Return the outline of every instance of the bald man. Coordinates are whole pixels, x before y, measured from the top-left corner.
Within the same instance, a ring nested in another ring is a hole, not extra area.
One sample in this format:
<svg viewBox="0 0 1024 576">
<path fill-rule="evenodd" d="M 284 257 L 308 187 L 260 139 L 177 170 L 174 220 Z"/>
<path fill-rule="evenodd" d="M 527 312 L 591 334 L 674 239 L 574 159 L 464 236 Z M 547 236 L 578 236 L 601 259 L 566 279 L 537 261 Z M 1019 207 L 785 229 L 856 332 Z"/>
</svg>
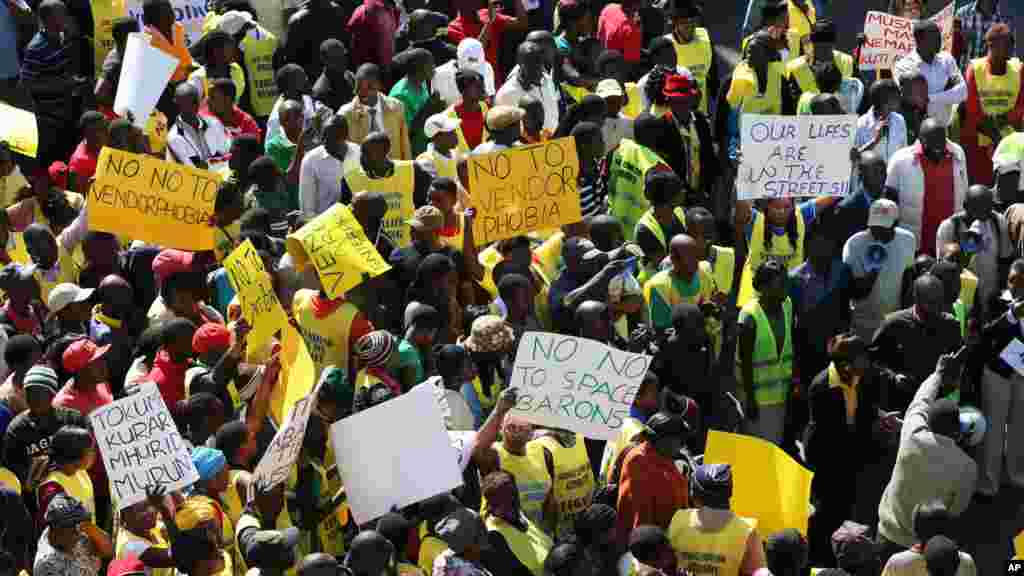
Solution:
<svg viewBox="0 0 1024 576">
<path fill-rule="evenodd" d="M 166 160 L 203 169 L 210 169 L 226 162 L 229 156 L 230 142 L 223 124 L 214 117 L 199 115 L 200 96 L 195 86 L 186 82 L 178 85 L 175 91 L 175 103 L 178 115 L 168 134 Z"/>
<path fill-rule="evenodd" d="M 661 332 L 672 326 L 672 310 L 677 304 L 686 303 L 696 304 L 703 307 L 708 305 L 713 307 L 713 302 L 724 297 L 721 291 L 717 286 L 710 271 L 710 265 L 701 262 L 702 254 L 700 245 L 691 235 L 679 234 L 672 238 L 669 247 L 672 268 L 658 272 L 644 284 L 644 295 L 650 314 L 652 327 Z M 709 307 L 705 312 L 705 316 L 711 316 Z"/>
</svg>

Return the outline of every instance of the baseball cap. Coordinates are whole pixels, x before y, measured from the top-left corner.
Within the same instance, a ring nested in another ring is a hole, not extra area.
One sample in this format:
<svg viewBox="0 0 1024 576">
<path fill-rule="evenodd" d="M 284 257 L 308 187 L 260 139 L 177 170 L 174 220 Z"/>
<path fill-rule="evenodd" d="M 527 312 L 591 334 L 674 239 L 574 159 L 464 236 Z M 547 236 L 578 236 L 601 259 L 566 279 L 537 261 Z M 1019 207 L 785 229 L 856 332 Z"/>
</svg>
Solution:
<svg viewBox="0 0 1024 576">
<path fill-rule="evenodd" d="M 205 323 L 196 330 L 193 336 L 192 345 L 194 352 L 198 354 L 203 354 L 211 350 L 220 350 L 230 348 L 232 336 L 230 330 L 222 324 L 214 323 Z"/>
<path fill-rule="evenodd" d="M 174 274 L 178 273 L 191 271 L 194 254 L 191 252 L 173 249 L 166 249 L 159 252 L 152 262 L 152 270 L 157 279 L 161 281 Z"/>
<path fill-rule="evenodd" d="M 595 93 L 598 97 L 607 98 L 613 96 L 625 96 L 619 82 L 614 79 L 608 78 L 600 81 L 597 85 Z"/>
<path fill-rule="evenodd" d="M 65 370 L 71 373 L 76 373 L 88 366 L 101 357 L 110 349 L 110 345 L 99 347 L 90 340 L 84 338 L 74 342 L 67 347 L 62 356 L 62 363 Z"/>
<path fill-rule="evenodd" d="M 78 500 L 65 493 L 58 493 L 52 498 L 47 507 L 44 518 L 47 525 L 59 528 L 70 528 L 89 519 L 90 515 L 82 503 Z"/>
<path fill-rule="evenodd" d="M 289 568 L 295 562 L 294 550 L 298 542 L 300 534 L 298 528 L 290 527 L 282 530 L 251 530 L 243 531 L 239 537 L 239 543 L 242 547 L 246 564 L 250 566 Z"/>
<path fill-rule="evenodd" d="M 410 226 L 418 230 L 427 231 L 433 231 L 438 230 L 443 227 L 443 215 L 439 209 L 431 205 L 418 207 L 414 213 L 413 218 L 407 221 Z"/>
<path fill-rule="evenodd" d="M 23 388 L 39 387 L 48 390 L 52 395 L 56 395 L 58 391 L 58 378 L 54 370 L 48 366 L 42 365 L 37 365 L 30 368 L 27 372 L 23 380 Z"/>
<path fill-rule="evenodd" d="M 49 309 L 49 317 L 52 317 L 71 304 L 86 301 L 92 296 L 94 289 L 90 288 L 82 288 L 75 284 L 71 283 L 60 283 L 51 290 L 47 300 L 47 305 Z"/>
<path fill-rule="evenodd" d="M 885 199 L 876 199 L 869 208 L 868 227 L 877 226 L 887 228 L 894 226 L 899 216 L 899 209 L 896 203 L 891 200 Z"/>
<path fill-rule="evenodd" d="M 485 123 L 486 127 L 490 130 L 502 130 L 520 122 L 526 113 L 520 108 L 511 106 L 499 105 L 491 108 L 487 113 Z"/>
<path fill-rule="evenodd" d="M 433 138 L 437 133 L 453 132 L 462 124 L 460 119 L 451 117 L 444 113 L 439 113 L 431 116 L 427 119 L 424 125 L 424 132 L 427 138 Z"/>
<path fill-rule="evenodd" d="M 253 16 L 248 12 L 235 10 L 231 10 L 223 14 L 218 21 L 218 28 L 223 31 L 233 36 L 242 30 L 248 24 L 253 23 Z"/>
<path fill-rule="evenodd" d="M 465 38 L 457 45 L 457 68 L 470 68 L 483 75 L 486 61 L 484 48 L 481 42 L 475 38 Z"/>
</svg>

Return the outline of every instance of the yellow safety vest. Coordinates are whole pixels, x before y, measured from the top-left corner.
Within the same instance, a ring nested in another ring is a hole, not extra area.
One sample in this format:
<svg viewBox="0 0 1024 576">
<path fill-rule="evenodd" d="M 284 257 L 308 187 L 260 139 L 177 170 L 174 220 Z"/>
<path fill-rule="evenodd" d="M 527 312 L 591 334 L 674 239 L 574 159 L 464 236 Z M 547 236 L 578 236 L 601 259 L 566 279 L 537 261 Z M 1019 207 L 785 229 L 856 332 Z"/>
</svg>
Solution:
<svg viewBox="0 0 1024 576">
<path fill-rule="evenodd" d="M 544 447 L 551 452 L 554 466 L 554 496 L 558 509 L 558 516 L 556 528 L 556 536 L 562 538 L 574 532 L 574 523 L 576 515 L 589 507 L 595 485 L 594 477 L 583 436 L 577 432 L 574 445 L 566 448 L 553 436 L 544 436 L 528 443 L 527 451 L 538 450 L 542 459 Z"/>
<path fill-rule="evenodd" d="M 733 248 L 713 245 L 710 250 L 715 254 L 714 263 L 708 262 L 712 270 L 712 275 L 719 290 L 727 294 L 731 292 L 733 284 L 734 269 L 735 263 L 735 254 Z"/>
<path fill-rule="evenodd" d="M 575 86 L 563 81 L 561 85 L 563 90 L 575 103 L 579 103 L 583 98 L 584 96 L 594 93 L 584 86 Z"/>
<path fill-rule="evenodd" d="M 787 53 L 784 58 L 780 63 L 783 68 L 790 62 L 803 55 L 802 36 L 797 30 L 790 28 L 786 33 L 786 47 Z M 741 52 L 745 52 L 747 46 L 752 35 L 744 38 L 741 43 Z"/>
<path fill-rule="evenodd" d="M 637 223 L 635 228 L 634 237 L 638 235 L 640 227 L 644 227 L 651 231 L 662 246 L 667 252 L 668 244 L 668 240 L 660 224 L 655 217 L 652 208 L 646 212 Z M 677 206 L 673 210 L 673 214 L 680 224 L 685 228 L 685 213 L 682 207 Z"/>
<path fill-rule="evenodd" d="M 788 3 L 789 25 L 788 34 L 796 36 L 798 47 L 802 47 L 802 42 L 803 38 L 810 35 L 816 23 L 816 11 L 813 2 L 810 0 L 806 2 L 808 10 L 806 14 L 791 0 Z"/>
<path fill-rule="evenodd" d="M 736 515 L 718 532 L 710 532 L 703 530 L 699 521 L 699 509 L 683 509 L 675 513 L 668 529 L 668 538 L 677 555 L 679 568 L 696 575 L 704 575 L 711 574 L 724 576 L 739 575 L 747 547 L 747 542 L 756 525 L 754 521 Z"/>
<path fill-rule="evenodd" d="M 712 297 L 721 290 L 716 286 L 710 263 L 700 260 L 698 267 L 697 274 L 699 281 L 699 289 L 693 296 L 685 296 L 677 291 L 673 285 L 673 277 L 672 270 L 663 270 L 657 273 L 646 282 L 643 287 L 644 298 L 649 311 L 649 315 L 653 325 L 654 309 L 654 302 L 652 296 L 656 292 L 664 303 L 673 308 L 677 305 L 686 303 L 698 305 L 711 301 Z M 717 354 L 721 345 L 721 321 L 712 316 L 707 316 L 705 320 L 705 329 Z M 668 326 L 654 326 L 659 330 Z"/>
<path fill-rule="evenodd" d="M 626 241 L 633 241 L 636 225 L 650 206 L 644 192 L 645 177 L 648 171 L 658 165 L 666 163 L 655 152 L 631 139 L 623 139 L 612 156 L 610 169 L 609 188 L 610 202 L 609 213 L 620 220 Z"/>
<path fill-rule="evenodd" d="M 419 529 L 420 544 L 418 562 L 417 562 L 420 569 L 429 574 L 433 574 L 433 565 L 436 558 L 442 553 L 449 548 L 447 543 L 435 536 L 429 534 L 427 529 L 426 522 L 422 522 Z"/>
<path fill-rule="evenodd" d="M 317 379 L 325 366 L 333 364 L 348 374 L 350 354 L 349 341 L 352 323 L 360 310 L 353 304 L 347 301 L 326 318 L 317 318 L 309 301 L 317 292 L 310 290 L 303 290 L 296 293 L 293 307 L 300 332 L 316 367 L 316 375 Z"/>
<path fill-rule="evenodd" d="M 969 314 L 973 307 L 978 283 L 978 277 L 968 270 L 964 270 L 961 274 L 960 278 L 961 282 L 959 296 L 953 307 L 955 317 L 960 322 L 962 337 L 966 337 L 967 333 L 967 322 Z"/>
<path fill-rule="evenodd" d="M 345 554 L 344 528 L 350 521 L 350 510 L 348 502 L 344 502 L 324 517 L 317 528 L 317 532 L 320 542 L 320 551 L 336 556 L 341 556 Z M 328 500 L 341 488 L 340 476 L 335 479 L 327 479 L 327 469 L 319 464 L 315 459 L 310 461 L 319 476 L 320 482 L 320 496 L 321 502 Z M 325 461 L 333 461 L 333 454 L 326 454 Z M 329 448 L 333 449 L 328 442 Z"/>
<path fill-rule="evenodd" d="M 248 33 L 240 44 L 244 55 L 243 60 L 250 79 L 250 84 L 252 88 L 249 92 L 249 100 L 255 117 L 268 117 L 271 113 L 278 96 L 278 92 L 274 76 L 273 57 L 279 43 L 277 37 L 265 30 L 257 28 L 258 37 L 253 37 L 252 32 Z"/>
<path fill-rule="evenodd" d="M 406 222 L 413 216 L 412 211 L 415 182 L 414 160 L 394 160 L 392 175 L 380 178 L 370 178 L 361 166 L 349 171 L 344 177 L 353 195 L 362 191 L 379 192 L 383 194 L 389 206 L 382 223 L 384 230 L 395 242 L 398 247 L 404 247 L 411 243 L 410 227 Z"/>
<path fill-rule="evenodd" d="M 735 67 L 727 99 L 731 106 L 741 113 L 760 114 L 773 114 L 777 115 L 782 113 L 782 83 L 784 68 L 781 62 L 771 62 L 767 69 L 768 77 L 764 94 L 758 91 L 759 86 L 756 74 L 744 61 Z"/>
<path fill-rule="evenodd" d="M 95 73 L 97 77 L 102 76 L 102 66 L 107 55 L 114 47 L 114 42 L 112 34 L 112 24 L 114 19 L 123 14 L 127 13 L 123 0 L 90 0 L 90 4 L 94 27 L 93 39 L 95 58 Z"/>
<path fill-rule="evenodd" d="M 524 456 L 510 454 L 503 444 L 498 443 L 494 445 L 499 455 L 499 465 L 501 469 L 509 473 L 515 478 L 519 494 L 520 504 L 522 511 L 531 521 L 542 525 L 544 501 L 551 486 L 551 479 L 548 474 L 543 456 L 535 451 L 532 453 L 528 450 Z M 482 498 L 481 514 L 486 513 L 488 504 L 487 499 Z"/>
<path fill-rule="evenodd" d="M 543 564 L 553 544 L 551 539 L 531 521 L 527 518 L 527 529 L 525 533 L 502 519 L 492 515 L 488 515 L 485 522 L 488 531 L 495 531 L 503 536 L 516 558 L 535 576 L 543 576 Z"/>
<path fill-rule="evenodd" d="M 802 92 L 817 94 L 821 92 L 818 86 L 807 56 L 802 56 L 786 64 L 785 75 L 796 82 Z M 834 49 L 833 54 L 833 59 L 843 78 L 851 78 L 853 73 L 853 57 Z"/>
<path fill-rule="evenodd" d="M 87 470 L 80 470 L 72 475 L 67 475 L 57 469 L 48 473 L 44 479 L 42 484 L 49 482 L 55 482 L 61 486 L 65 493 L 81 502 L 89 513 L 94 522 L 96 513 L 94 493 L 93 485 L 89 476 Z"/>
<path fill-rule="evenodd" d="M 155 527 L 145 536 L 141 536 L 131 533 L 123 525 L 117 528 L 117 532 L 115 540 L 115 559 L 124 559 L 129 556 L 125 549 L 132 542 L 138 540 L 144 540 L 150 543 L 153 547 L 168 550 L 169 544 L 162 535 L 159 527 Z M 173 576 L 174 572 L 174 568 L 155 568 L 147 567 L 147 573 L 151 576 Z"/>
<path fill-rule="evenodd" d="M 243 512 L 237 522 L 235 532 L 235 537 L 243 531 L 250 528 L 254 528 L 260 530 L 264 529 L 258 517 L 254 514 L 250 512 Z M 275 523 L 274 529 L 281 530 L 293 527 L 285 505 L 282 509 Z M 235 545 L 237 561 L 242 568 L 242 573 L 245 574 L 247 570 L 241 543 L 236 541 Z M 296 572 L 296 565 L 294 565 L 284 573 L 289 576 L 295 576 Z"/>
<path fill-rule="evenodd" d="M 673 34 L 667 34 L 666 38 L 672 40 L 677 58 L 677 65 L 686 67 L 693 75 L 697 82 L 701 93 L 701 101 L 698 110 L 707 115 L 709 98 L 707 87 L 707 79 L 713 59 L 713 47 L 708 32 L 705 28 L 699 27 L 694 29 L 694 35 L 690 42 L 685 44 L 679 43 Z"/>
<path fill-rule="evenodd" d="M 1016 105 L 1021 86 L 1021 75 L 1022 65 L 1020 61 L 1016 59 L 1008 60 L 1006 73 L 999 76 L 991 74 L 988 58 L 984 57 L 972 60 L 971 65 L 973 69 L 981 110 L 985 116 L 994 116 L 1009 113 Z M 978 143 L 982 146 L 992 146 L 993 143 L 989 137 L 979 131 L 978 136 Z M 1013 125 L 1001 126 L 1001 131 L 1003 138 L 1014 132 Z"/>
<path fill-rule="evenodd" d="M 472 152 L 466 140 L 460 125 L 456 130 L 458 141 L 457 151 L 465 153 Z M 448 107 L 445 112 L 449 118 L 459 118 L 454 105 Z M 486 121 L 483 125 L 481 141 L 487 141 L 489 137 L 489 133 L 486 126 Z M 485 119 L 489 108 L 486 102 L 480 101 L 481 111 Z"/>
<path fill-rule="evenodd" d="M 753 316 L 756 326 L 756 338 L 753 351 L 753 388 L 756 402 L 759 406 L 784 405 L 791 386 L 793 373 L 793 350 L 791 333 L 792 329 L 792 301 L 787 297 L 783 304 L 783 309 L 785 328 L 785 341 L 780 355 L 774 331 L 758 300 L 752 300 L 741 309 L 741 320 L 746 316 Z M 736 359 L 736 376 L 738 381 L 742 383 L 741 358 L 737 348 Z"/>
<path fill-rule="evenodd" d="M 636 418 L 628 417 L 624 419 L 618 438 L 609 442 L 606 449 L 608 453 L 602 460 L 601 467 L 599 471 L 599 479 L 602 485 L 619 479 L 611 479 L 608 477 L 611 472 L 615 462 L 624 448 L 632 443 L 640 434 L 646 430 L 645 424 Z"/>
<path fill-rule="evenodd" d="M 417 156 L 416 161 L 423 162 L 429 161 L 433 165 L 438 177 L 446 177 L 458 182 L 457 167 L 457 161 L 453 158 L 447 158 L 437 153 L 430 150 L 426 150 Z M 461 243 L 459 247 L 461 250 Z"/>
<path fill-rule="evenodd" d="M 805 225 L 801 210 L 797 207 L 793 212 L 796 219 L 797 237 L 796 246 L 792 245 L 787 234 L 773 236 L 770 249 L 766 248 L 764 240 L 766 222 L 764 214 L 759 211 L 755 213 L 751 236 L 748 245 L 746 260 L 743 268 L 737 306 L 742 307 L 754 297 L 755 292 L 753 288 L 753 273 L 761 263 L 768 259 L 779 260 L 787 271 L 802 265 L 804 258 L 803 250 L 805 234 Z"/>
<path fill-rule="evenodd" d="M 642 105 L 642 99 L 639 86 L 634 82 L 628 82 L 624 84 L 627 101 L 620 113 L 629 118 L 635 118 L 643 112 Z"/>
</svg>

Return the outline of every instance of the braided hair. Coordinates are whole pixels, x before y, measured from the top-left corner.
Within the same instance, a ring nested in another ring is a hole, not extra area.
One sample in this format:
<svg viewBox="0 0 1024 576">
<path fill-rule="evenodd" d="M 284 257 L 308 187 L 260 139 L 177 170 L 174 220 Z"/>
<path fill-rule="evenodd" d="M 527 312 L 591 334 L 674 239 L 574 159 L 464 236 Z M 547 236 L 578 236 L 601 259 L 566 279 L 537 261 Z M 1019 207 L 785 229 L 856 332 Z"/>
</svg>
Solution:
<svg viewBox="0 0 1024 576">
<path fill-rule="evenodd" d="M 799 234 L 797 229 L 796 214 L 798 207 L 794 205 L 792 214 L 787 220 L 785 227 L 785 232 L 794 250 L 799 250 L 798 241 L 799 243 Z M 766 220 L 764 228 L 764 243 L 766 250 L 771 248 L 774 237 L 770 225 Z M 768 201 L 764 201 L 760 208 L 765 214 L 766 219 L 766 210 Z"/>
</svg>

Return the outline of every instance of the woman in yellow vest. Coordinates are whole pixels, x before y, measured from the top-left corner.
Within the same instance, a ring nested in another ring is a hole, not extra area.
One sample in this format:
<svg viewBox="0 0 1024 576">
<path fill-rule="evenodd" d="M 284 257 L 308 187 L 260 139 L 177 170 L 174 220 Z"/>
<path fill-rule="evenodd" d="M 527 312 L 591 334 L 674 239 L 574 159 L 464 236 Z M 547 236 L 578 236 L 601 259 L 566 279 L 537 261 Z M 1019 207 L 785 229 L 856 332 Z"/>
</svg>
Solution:
<svg viewBox="0 0 1024 576">
<path fill-rule="evenodd" d="M 553 496 L 557 508 L 554 533 L 557 539 L 563 539 L 574 532 L 576 516 L 590 505 L 595 484 L 592 467 L 582 435 L 562 430 L 549 429 L 540 431 L 527 445 L 527 452 L 540 451 L 548 473 L 553 480 Z"/>
<path fill-rule="evenodd" d="M 115 559 L 137 558 L 146 566 L 146 576 L 172 576 L 175 565 L 163 527 L 158 523 L 157 512 L 148 500 L 144 500 L 120 511 L 120 523 L 117 529 L 115 544 Z"/>
<path fill-rule="evenodd" d="M 741 385 L 738 390 L 740 398 L 744 403 L 747 432 L 778 445 L 782 443 L 786 412 L 786 402 L 792 387 L 793 370 L 792 315 L 792 304 L 786 293 L 787 271 L 778 261 L 767 260 L 758 267 L 754 275 L 753 284 L 759 295 L 742 307 L 739 316 L 739 340 L 736 353 L 736 378 Z"/>
<path fill-rule="evenodd" d="M 813 47 L 806 54 L 787 63 L 785 67 L 785 75 L 788 81 L 795 100 L 799 100 L 801 95 L 808 93 L 816 94 L 822 92 L 817 83 L 813 69 L 816 63 L 832 61 L 839 70 L 843 79 L 851 78 L 853 74 L 853 58 L 849 55 L 833 49 L 837 36 L 835 24 L 830 20 L 820 20 L 814 26 L 813 31 L 809 37 Z"/>
<path fill-rule="evenodd" d="M 489 473 L 481 482 L 485 505 L 482 515 L 489 533 L 488 539 L 493 542 L 503 540 L 517 562 L 534 576 L 543 576 L 543 564 L 553 545 L 551 538 L 526 516 L 520 506 L 520 496 L 517 487 L 518 480 L 509 472 L 503 469 Z"/>
<path fill-rule="evenodd" d="M 696 81 L 701 94 L 701 99 L 697 110 L 706 115 L 709 113 L 709 99 L 718 94 L 719 79 L 713 44 L 707 29 L 698 26 L 703 16 L 703 9 L 695 2 L 672 2 L 671 16 L 672 32 L 666 35 L 672 42 L 676 52 L 677 66 L 684 67 L 691 73 Z"/>
<path fill-rule="evenodd" d="M 212 80 L 218 78 L 230 78 L 235 85 L 235 105 L 239 102 L 246 89 L 245 73 L 240 65 L 235 62 L 238 52 L 233 38 L 225 32 L 218 30 L 214 30 L 205 36 L 202 40 L 205 57 L 205 65 L 198 68 L 189 75 L 188 82 L 194 85 L 199 93 L 201 103 L 209 94 L 209 85 Z"/>
<path fill-rule="evenodd" d="M 246 570 L 240 559 L 235 540 L 234 524 L 225 511 L 220 495 L 229 489 L 230 475 L 225 455 L 222 451 L 204 446 L 198 446 L 192 450 L 192 460 L 200 478 L 194 485 L 194 492 L 176 509 L 174 521 L 180 531 L 186 531 L 198 528 L 205 528 L 215 539 L 217 546 L 222 552 L 226 573 L 238 576 L 244 576 Z"/>
<path fill-rule="evenodd" d="M 458 178 L 457 159 L 455 152 L 459 146 L 459 128 L 462 121 L 443 112 L 428 117 L 424 125 L 424 133 L 429 142 L 425 151 L 418 155 L 416 159 L 417 164 L 436 177 L 445 177 L 457 182 Z"/>
<path fill-rule="evenodd" d="M 961 118 L 960 142 L 963 146 L 967 157 L 970 182 L 989 186 L 994 184 L 993 166 L 992 159 L 995 148 L 1002 139 L 1024 125 L 1024 92 L 1021 88 L 1021 61 L 1016 58 L 1010 59 L 1012 48 L 1012 37 L 1007 24 L 998 23 L 991 26 L 985 37 L 989 47 L 988 56 L 971 61 L 966 71 L 966 79 L 968 94 Z"/>
<path fill-rule="evenodd" d="M 643 267 L 637 279 L 642 285 L 658 272 L 660 264 L 668 254 L 669 241 L 676 235 L 684 233 L 686 229 L 685 212 L 679 204 L 682 194 L 682 180 L 673 172 L 651 172 L 646 179 L 644 193 L 651 206 L 635 225 L 634 240 L 643 251 Z"/>
<path fill-rule="evenodd" d="M 766 567 L 762 541 L 756 529 L 757 520 L 740 517 L 729 509 L 733 488 L 732 472 L 730 464 L 703 464 L 696 467 L 690 483 L 693 508 L 683 509 L 676 512 L 667 531 L 668 537 L 679 561 L 679 569 L 698 574 L 705 573 L 725 575 L 753 575 L 758 569 Z M 765 494 L 765 498 L 779 498 L 774 494 Z"/>
</svg>

